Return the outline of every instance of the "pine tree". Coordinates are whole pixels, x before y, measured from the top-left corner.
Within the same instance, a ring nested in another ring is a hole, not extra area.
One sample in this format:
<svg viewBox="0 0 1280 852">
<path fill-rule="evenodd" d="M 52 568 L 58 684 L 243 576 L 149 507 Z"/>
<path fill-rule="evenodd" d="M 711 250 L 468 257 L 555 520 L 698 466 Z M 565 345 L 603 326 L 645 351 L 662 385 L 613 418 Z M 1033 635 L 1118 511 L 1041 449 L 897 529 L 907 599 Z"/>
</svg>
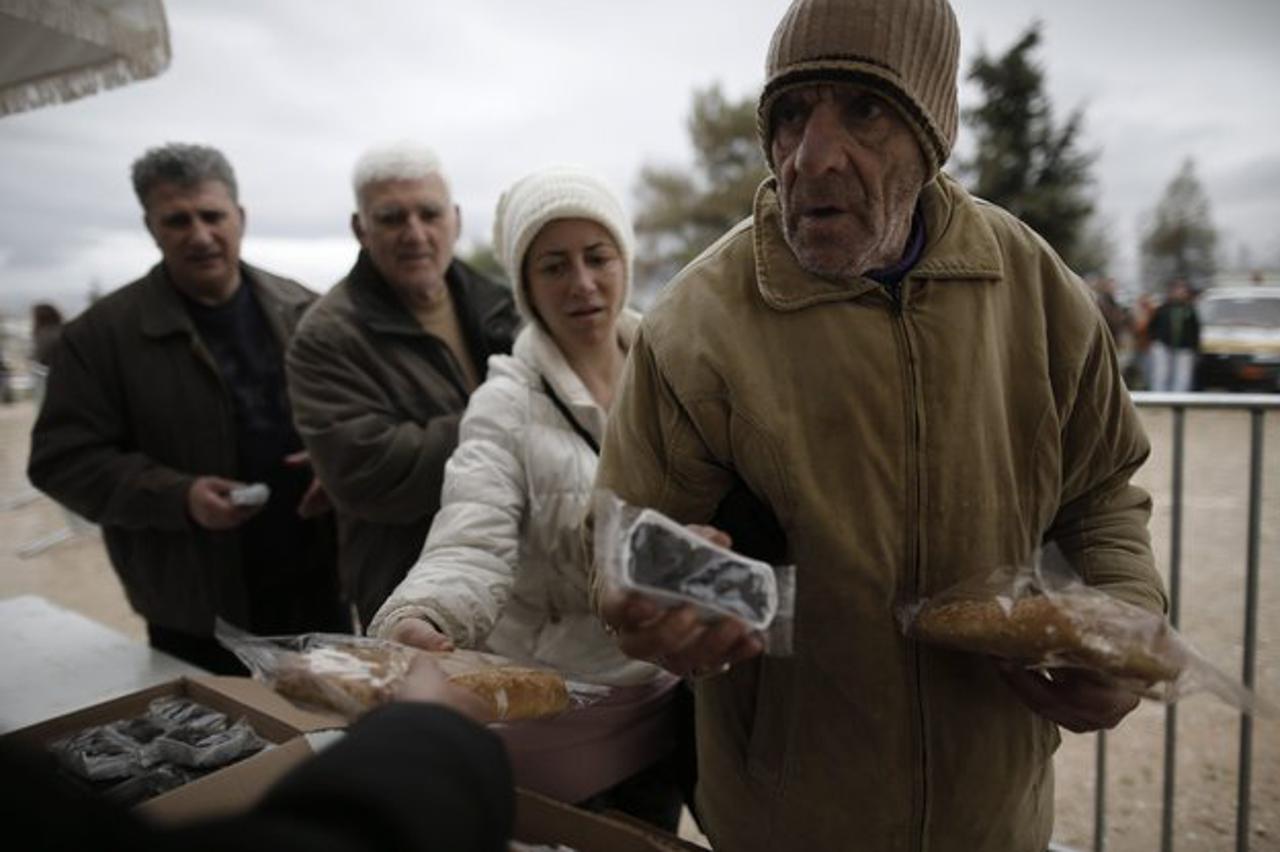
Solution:
<svg viewBox="0 0 1280 852">
<path fill-rule="evenodd" d="M 1141 242 L 1142 268 L 1146 289 L 1160 289 L 1175 279 L 1183 279 L 1198 288 L 1209 286 L 1216 270 L 1217 233 L 1211 220 L 1209 199 L 1195 174 L 1193 160 L 1187 159 L 1167 187 L 1152 213 Z"/>
<path fill-rule="evenodd" d="M 753 95 L 734 101 L 727 99 L 718 85 L 694 92 L 687 125 L 695 156 L 692 170 L 652 165 L 643 166 L 637 186 L 637 231 L 636 289 L 642 291 L 660 286 L 732 226 L 750 214 L 755 191 L 768 172 L 756 133 L 756 99 Z"/>
<path fill-rule="evenodd" d="M 1044 71 L 1033 56 L 1041 41 L 1041 25 L 1035 22 L 1006 53 L 995 58 L 980 52 L 969 70 L 968 79 L 978 84 L 983 98 L 979 106 L 965 110 L 964 119 L 977 137 L 976 155 L 959 163 L 959 171 L 973 193 L 1003 207 L 1031 226 L 1052 245 L 1067 262 L 1082 273 L 1099 271 L 1109 258 L 1097 255 L 1102 243 L 1087 238 L 1087 223 L 1095 208 L 1089 190 L 1093 181 L 1090 170 L 1097 154 L 1079 150 L 1084 114 L 1077 108 L 1060 128 L 1055 123 L 1050 99 L 1045 91 Z"/>
</svg>

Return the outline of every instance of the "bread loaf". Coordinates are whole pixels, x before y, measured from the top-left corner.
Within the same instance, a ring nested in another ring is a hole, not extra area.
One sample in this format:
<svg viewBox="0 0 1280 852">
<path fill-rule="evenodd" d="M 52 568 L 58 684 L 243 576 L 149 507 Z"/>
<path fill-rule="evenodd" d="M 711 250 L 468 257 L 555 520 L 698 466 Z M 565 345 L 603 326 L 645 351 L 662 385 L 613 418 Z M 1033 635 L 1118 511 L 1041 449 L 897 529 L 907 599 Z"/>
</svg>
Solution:
<svg viewBox="0 0 1280 852">
<path fill-rule="evenodd" d="M 391 655 L 385 648 L 352 644 L 316 647 L 295 653 L 284 660 L 275 675 L 274 688 L 281 694 L 297 702 L 319 708 L 336 711 L 351 718 L 391 700 L 405 665 L 397 666 Z"/>
<path fill-rule="evenodd" d="M 552 671 L 512 666 L 494 666 L 454 675 L 450 681 L 469 690 L 482 698 L 489 704 L 497 719 L 502 721 L 537 718 L 557 714 L 568 708 L 569 698 L 566 684 L 562 676 Z"/>
<path fill-rule="evenodd" d="M 993 599 L 926 602 L 912 623 L 908 633 L 921 641 L 1033 663 L 1069 664 L 1089 668 L 1117 677 L 1151 683 L 1177 679 L 1185 657 L 1162 617 L 1100 593 L 1086 595 L 1034 596 L 1013 601 Z"/>
</svg>

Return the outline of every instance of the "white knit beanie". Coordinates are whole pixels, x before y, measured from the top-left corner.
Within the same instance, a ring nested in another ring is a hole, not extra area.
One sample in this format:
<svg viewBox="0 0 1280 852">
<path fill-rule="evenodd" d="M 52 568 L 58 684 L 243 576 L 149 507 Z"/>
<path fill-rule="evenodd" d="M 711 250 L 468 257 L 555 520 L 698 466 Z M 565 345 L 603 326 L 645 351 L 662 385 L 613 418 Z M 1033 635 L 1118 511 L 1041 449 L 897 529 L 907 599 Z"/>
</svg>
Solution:
<svg viewBox="0 0 1280 852">
<path fill-rule="evenodd" d="M 558 166 L 537 171 L 520 179 L 504 192 L 498 202 L 494 222 L 494 248 L 512 285 L 516 304 L 522 316 L 529 320 L 537 319 L 528 299 L 523 273 L 523 263 L 530 245 L 545 225 L 557 219 L 588 219 L 606 228 L 615 242 L 624 266 L 624 282 L 621 304 L 626 305 L 631 283 L 634 246 L 633 228 L 618 199 L 605 183 L 590 173 L 575 167 Z"/>
</svg>

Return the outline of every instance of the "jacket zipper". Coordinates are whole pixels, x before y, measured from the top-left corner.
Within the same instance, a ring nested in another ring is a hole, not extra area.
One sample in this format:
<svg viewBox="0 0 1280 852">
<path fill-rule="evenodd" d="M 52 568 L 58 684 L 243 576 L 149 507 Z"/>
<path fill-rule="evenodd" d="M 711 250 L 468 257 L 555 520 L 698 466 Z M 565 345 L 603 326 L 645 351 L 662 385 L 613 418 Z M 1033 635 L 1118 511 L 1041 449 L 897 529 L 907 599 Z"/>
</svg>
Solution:
<svg viewBox="0 0 1280 852">
<path fill-rule="evenodd" d="M 920 414 L 917 402 L 917 374 L 908 321 L 905 314 L 905 304 L 909 291 L 905 281 L 885 285 L 899 333 L 904 356 L 905 392 L 910 433 L 907 444 L 907 527 L 905 560 L 907 573 L 907 586 L 917 597 L 923 588 L 919 562 L 920 496 Z M 923 694 L 924 687 L 919 645 L 912 642 L 910 655 L 911 677 L 915 695 L 915 717 L 916 735 L 919 746 L 919 760 L 915 768 L 918 773 L 916 780 L 918 810 L 912 828 L 913 835 L 911 848 L 923 852 L 926 848 L 925 822 L 929 803 L 927 734 Z"/>
</svg>

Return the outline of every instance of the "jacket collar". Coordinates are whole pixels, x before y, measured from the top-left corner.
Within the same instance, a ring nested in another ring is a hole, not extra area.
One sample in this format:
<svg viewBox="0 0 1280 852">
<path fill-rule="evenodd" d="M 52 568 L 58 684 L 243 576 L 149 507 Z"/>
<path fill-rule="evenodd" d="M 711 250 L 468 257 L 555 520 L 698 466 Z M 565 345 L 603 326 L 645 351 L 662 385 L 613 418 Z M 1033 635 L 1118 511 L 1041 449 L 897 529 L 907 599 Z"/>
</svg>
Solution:
<svg viewBox="0 0 1280 852">
<path fill-rule="evenodd" d="M 357 318 L 372 330 L 383 333 L 418 336 L 426 334 L 418 321 L 400 300 L 391 286 L 372 263 L 366 251 L 361 249 L 355 264 L 348 276 L 351 287 L 351 299 Z M 454 264 L 446 272 L 446 281 L 453 274 Z M 450 281 L 450 297 L 457 298 Z"/>
<path fill-rule="evenodd" d="M 162 337 L 175 334 L 194 334 L 194 327 L 181 296 L 162 263 L 156 263 L 143 279 L 139 324 L 143 334 L 152 337 Z M 241 262 L 240 267 L 242 286 L 250 286 L 277 337 L 282 341 L 287 338 L 287 329 L 280 313 L 301 310 L 308 298 L 305 292 L 294 293 L 283 288 L 266 291 L 263 281 L 273 276 Z"/>
<path fill-rule="evenodd" d="M 606 416 L 576 372 L 571 367 L 551 335 L 536 321 L 531 321 L 520 332 L 513 347 L 513 356 L 532 367 L 552 388 L 555 393 L 570 409 L 578 421 L 598 440 L 602 440 Z M 640 325 L 641 314 L 625 306 L 617 317 L 616 328 L 619 342 L 624 352 L 629 353 Z"/>
<path fill-rule="evenodd" d="M 351 298 L 358 318 L 372 330 L 383 333 L 414 335 L 425 335 L 423 328 L 371 261 L 366 251 L 362 249 L 348 277 L 351 284 Z M 478 281 L 479 275 L 455 257 L 446 271 L 445 279 L 454 309 L 464 326 L 471 320 L 484 324 L 489 321 L 495 306 L 487 304 Z"/>
<path fill-rule="evenodd" d="M 999 248 L 993 232 L 976 210 L 976 202 L 948 176 L 940 174 L 922 190 L 920 203 L 925 222 L 926 244 L 920 260 L 907 275 L 908 279 L 970 280 L 999 280 L 1002 276 Z M 753 236 L 758 288 L 765 303 L 776 310 L 790 311 L 821 303 L 855 299 L 881 286 L 866 276 L 853 283 L 837 282 L 808 273 L 801 268 L 784 238 L 775 177 L 769 177 L 759 188 L 755 196 L 753 216 L 754 230 Z M 967 207 L 972 215 L 956 215 Z"/>
</svg>

